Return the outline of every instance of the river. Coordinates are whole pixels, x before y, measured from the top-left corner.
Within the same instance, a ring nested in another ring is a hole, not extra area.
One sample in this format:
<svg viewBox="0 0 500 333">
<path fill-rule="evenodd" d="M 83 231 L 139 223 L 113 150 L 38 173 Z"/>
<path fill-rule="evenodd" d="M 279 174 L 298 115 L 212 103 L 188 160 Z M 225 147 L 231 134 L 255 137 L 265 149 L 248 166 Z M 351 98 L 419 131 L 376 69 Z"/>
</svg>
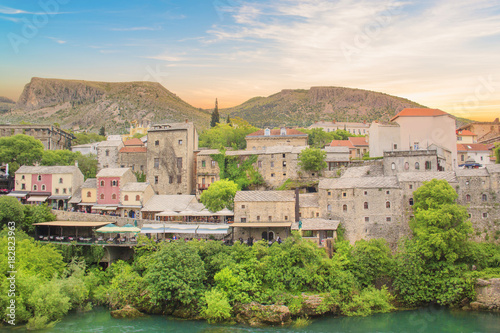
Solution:
<svg viewBox="0 0 500 333">
<path fill-rule="evenodd" d="M 461 333 L 481 333 L 500 332 L 500 313 L 452 311 L 444 308 L 430 308 L 408 311 L 402 311 L 365 317 L 327 317 L 313 320 L 311 324 L 303 328 L 287 327 L 276 327 L 256 328 L 237 325 L 211 325 L 203 321 L 192 321 L 173 319 L 168 319 L 162 316 L 151 316 L 132 320 L 112 318 L 107 310 L 99 308 L 86 313 L 72 313 L 68 315 L 53 328 L 35 332 L 69 332 L 74 333 L 83 332 L 124 333 L 141 332 L 154 333 L 158 332 L 167 333 L 179 332 L 186 333 L 196 332 L 211 333 L 218 333 L 275 332 L 287 333 L 292 332 L 315 333 L 323 332 L 336 333 L 359 333 L 363 332 L 384 333 L 397 332 L 420 333 L 436 333 L 440 332 Z M 0 328 L 0 332 L 27 332 L 23 327 L 9 328 Z"/>
</svg>

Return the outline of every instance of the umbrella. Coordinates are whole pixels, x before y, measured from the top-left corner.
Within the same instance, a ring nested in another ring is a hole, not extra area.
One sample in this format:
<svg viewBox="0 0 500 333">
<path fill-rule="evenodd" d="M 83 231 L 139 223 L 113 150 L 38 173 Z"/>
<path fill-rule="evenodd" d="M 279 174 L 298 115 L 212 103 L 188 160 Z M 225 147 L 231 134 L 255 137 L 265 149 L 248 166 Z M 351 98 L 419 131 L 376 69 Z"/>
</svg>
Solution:
<svg viewBox="0 0 500 333">
<path fill-rule="evenodd" d="M 122 227 L 118 228 L 120 233 L 137 233 L 141 231 L 141 229 L 130 224 L 127 224 Z"/>
<path fill-rule="evenodd" d="M 120 228 L 115 225 L 111 223 L 110 223 L 96 230 L 96 232 L 103 233 L 118 233 Z"/>
</svg>

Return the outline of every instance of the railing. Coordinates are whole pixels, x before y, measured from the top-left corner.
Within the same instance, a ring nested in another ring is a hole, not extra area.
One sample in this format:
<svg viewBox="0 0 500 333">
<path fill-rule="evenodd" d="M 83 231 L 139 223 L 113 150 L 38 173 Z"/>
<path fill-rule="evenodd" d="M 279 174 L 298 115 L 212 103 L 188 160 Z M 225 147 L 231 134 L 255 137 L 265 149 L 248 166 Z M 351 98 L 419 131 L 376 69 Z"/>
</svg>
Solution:
<svg viewBox="0 0 500 333">
<path fill-rule="evenodd" d="M 66 244 L 89 245 L 137 245 L 137 241 L 136 238 L 116 238 L 94 237 L 84 237 L 62 236 L 38 236 L 38 240 L 44 242 L 57 243 Z"/>
</svg>

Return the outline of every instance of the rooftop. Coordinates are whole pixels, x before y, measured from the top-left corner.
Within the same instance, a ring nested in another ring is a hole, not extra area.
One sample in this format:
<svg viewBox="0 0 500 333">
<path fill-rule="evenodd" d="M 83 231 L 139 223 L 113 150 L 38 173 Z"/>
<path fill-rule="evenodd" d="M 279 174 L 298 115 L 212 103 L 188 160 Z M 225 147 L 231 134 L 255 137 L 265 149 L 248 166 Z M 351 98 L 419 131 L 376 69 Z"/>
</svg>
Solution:
<svg viewBox="0 0 500 333">
<path fill-rule="evenodd" d="M 486 144 L 479 144 L 475 143 L 477 144 L 457 144 L 457 151 L 483 151 L 488 152 L 489 150 L 489 146 Z"/>
<path fill-rule="evenodd" d="M 145 153 L 147 152 L 147 148 L 143 145 L 144 146 L 128 146 L 121 148 L 119 152 L 122 153 Z"/>
<path fill-rule="evenodd" d="M 457 135 L 466 136 L 477 136 L 477 135 L 470 131 L 465 129 L 460 130 L 459 128 L 457 131 L 456 129 L 456 133 Z"/>
<path fill-rule="evenodd" d="M 367 146 L 370 144 L 366 141 L 366 137 L 349 137 L 348 140 L 355 146 Z"/>
<path fill-rule="evenodd" d="M 97 178 L 104 177 L 121 177 L 128 171 L 132 169 L 128 168 L 106 168 L 99 171 L 99 172 L 96 176 Z"/>
<path fill-rule="evenodd" d="M 294 191 L 238 191 L 235 196 L 234 202 L 286 202 L 295 201 L 295 196 Z"/>
<path fill-rule="evenodd" d="M 124 145 L 127 146 L 144 146 L 143 142 L 139 139 L 137 138 L 134 138 L 124 141 Z"/>
<path fill-rule="evenodd" d="M 105 147 L 115 147 L 119 146 L 123 144 L 123 141 L 119 140 L 105 140 L 107 141 L 102 141 L 98 143 L 98 147 L 100 148 Z"/>
<path fill-rule="evenodd" d="M 319 207 L 319 198 L 318 193 L 308 193 L 304 194 L 299 194 L 299 206 L 304 208 L 307 207 Z"/>
<path fill-rule="evenodd" d="M 445 180 L 450 183 L 454 183 L 458 181 L 457 180 L 455 172 L 449 171 L 445 172 L 435 171 L 431 172 L 430 170 L 425 172 L 410 172 L 398 173 L 397 177 L 399 181 L 403 182 L 416 181 L 414 182 L 431 181 L 432 179 Z"/>
<path fill-rule="evenodd" d="M 186 210 L 189 204 L 197 202 L 195 195 L 153 195 L 144 205 L 141 211 L 152 212 L 173 211 L 177 212 Z"/>
<path fill-rule="evenodd" d="M 330 144 L 331 147 L 347 147 L 351 149 L 355 149 L 355 147 L 352 143 L 351 141 L 347 140 L 332 140 L 332 142 Z"/>
<path fill-rule="evenodd" d="M 395 176 L 381 177 L 370 177 L 348 178 L 344 178 L 344 176 L 340 178 L 324 178 L 320 180 L 319 185 L 319 189 L 337 189 L 360 188 L 399 188 L 399 184 Z"/>
<path fill-rule="evenodd" d="M 489 176 L 487 169 L 483 168 L 481 169 L 457 169 L 456 174 L 457 177 L 485 177 Z"/>
<path fill-rule="evenodd" d="M 30 166 L 22 165 L 16 172 L 16 174 L 24 174 L 22 173 L 31 174 L 72 174 L 76 172 L 81 172 L 77 166 Z"/>
<path fill-rule="evenodd" d="M 124 192 L 124 191 L 133 192 L 141 192 L 145 191 L 148 186 L 150 186 L 150 184 L 146 182 L 129 182 L 124 185 L 121 191 Z"/>
<path fill-rule="evenodd" d="M 97 188 L 97 179 L 95 178 L 89 178 L 82 184 L 82 188 Z"/>
<path fill-rule="evenodd" d="M 158 124 L 154 125 L 147 131 L 150 132 L 159 131 L 180 130 L 186 130 L 194 126 L 192 122 L 186 122 L 188 121 L 179 123 Z"/>
<path fill-rule="evenodd" d="M 438 109 L 418 108 L 405 108 L 390 120 L 393 121 L 399 117 L 433 117 L 445 115 L 449 115 L 449 114 L 443 111 Z"/>
</svg>

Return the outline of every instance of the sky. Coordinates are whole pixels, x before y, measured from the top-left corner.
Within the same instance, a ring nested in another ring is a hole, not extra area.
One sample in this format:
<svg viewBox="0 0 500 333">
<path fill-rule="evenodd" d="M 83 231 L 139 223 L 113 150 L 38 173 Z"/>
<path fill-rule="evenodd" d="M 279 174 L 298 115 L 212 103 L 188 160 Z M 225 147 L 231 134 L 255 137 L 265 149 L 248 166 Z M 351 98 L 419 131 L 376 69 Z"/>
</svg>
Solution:
<svg viewBox="0 0 500 333">
<path fill-rule="evenodd" d="M 389 0 L 285 0 L 263 1 L 223 0 L 134 1 L 116 0 L 47 0 L 27 1 L 0 0 L 0 95 L 16 100 L 32 77 L 71 79 L 95 81 L 156 81 L 195 107 L 212 108 L 217 97 L 220 108 L 235 106 L 255 96 L 268 96 L 285 89 L 307 89 L 313 86 L 335 86 L 366 89 L 406 98 L 428 107 L 437 108 L 458 116 L 478 120 L 492 120 L 500 115 L 500 1 L 480 0 L 393 1 Z"/>
</svg>

